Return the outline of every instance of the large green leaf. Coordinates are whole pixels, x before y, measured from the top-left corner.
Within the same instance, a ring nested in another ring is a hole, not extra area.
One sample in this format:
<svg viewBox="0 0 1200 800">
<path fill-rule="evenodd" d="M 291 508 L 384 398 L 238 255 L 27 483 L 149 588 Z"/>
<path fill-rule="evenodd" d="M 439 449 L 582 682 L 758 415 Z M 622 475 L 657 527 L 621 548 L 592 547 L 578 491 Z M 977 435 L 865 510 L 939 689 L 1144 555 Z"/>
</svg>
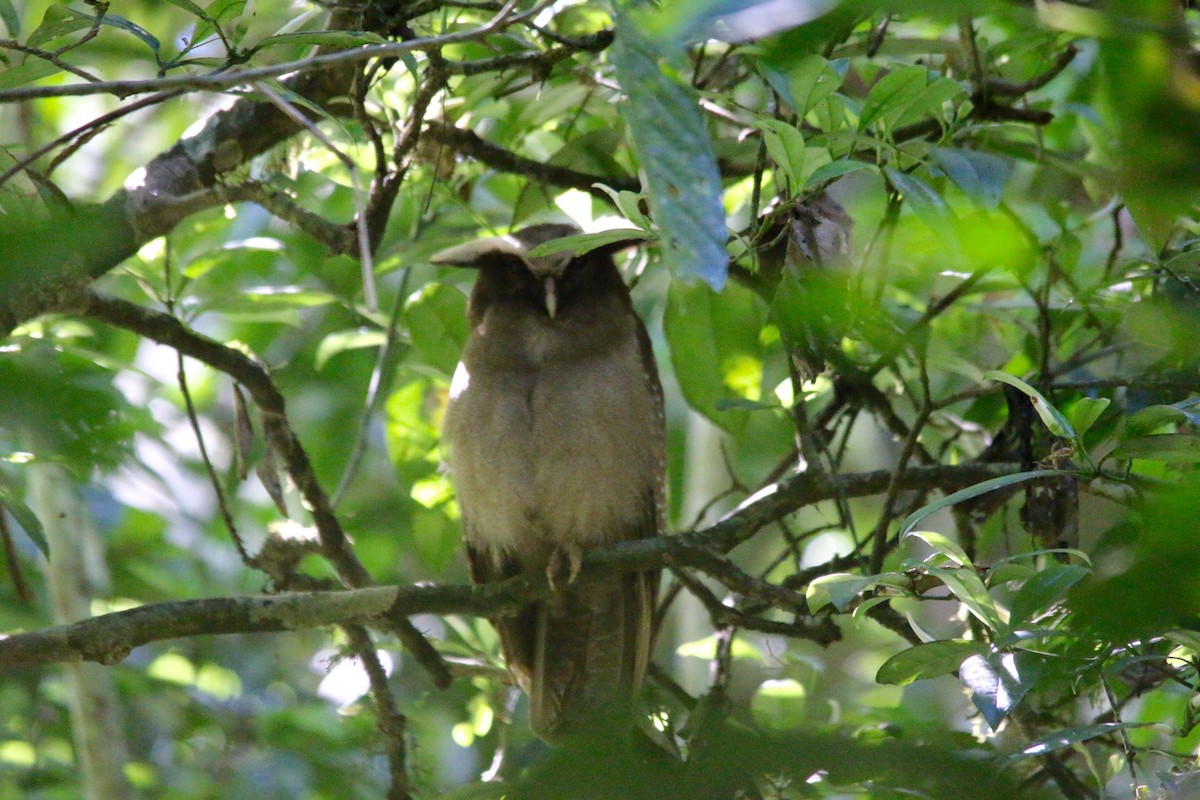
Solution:
<svg viewBox="0 0 1200 800">
<path fill-rule="evenodd" d="M 1029 620 L 1058 600 L 1064 599 L 1068 590 L 1086 576 L 1090 572 L 1087 568 L 1076 565 L 1056 565 L 1039 572 L 1027 580 L 1015 596 L 1011 605 L 1009 625 L 1013 627 Z"/>
<path fill-rule="evenodd" d="M 1022 653 L 1005 653 L 989 649 L 984 653 L 972 655 L 961 663 L 958 676 L 971 692 L 972 700 L 994 732 L 1035 683 L 1038 672 L 1036 661 Z"/>
<path fill-rule="evenodd" d="M 717 291 L 724 286 L 729 264 L 724 244 L 727 240 L 721 181 L 708 131 L 698 107 L 696 94 L 659 68 L 669 55 L 671 47 L 643 36 L 630 10 L 622 8 L 617 13 L 616 40 L 611 55 L 619 83 L 627 98 L 618 105 L 629 131 L 629 142 L 637 156 L 654 220 L 659 228 L 663 260 L 674 274 L 687 278 L 700 278 Z"/>
<path fill-rule="evenodd" d="M 1012 170 L 1011 162 L 999 156 L 975 150 L 945 147 L 931 147 L 930 154 L 955 184 L 974 200 L 989 208 L 996 208 L 1002 199 L 1005 187 Z"/>
<path fill-rule="evenodd" d="M 724 400 L 759 400 L 762 372 L 762 347 L 759 336 L 767 312 L 760 299 L 749 290 L 732 283 L 720 294 L 703 284 L 691 284 L 675 281 L 670 288 L 664 326 L 670 347 L 671 359 L 685 399 L 696 410 L 727 430 L 738 431 L 744 425 L 747 412 L 721 405 Z"/>
<path fill-rule="evenodd" d="M 923 679 L 942 676 L 954 672 L 970 656 L 986 653 L 989 646 L 984 642 L 957 639 L 922 643 L 902 651 L 885 661 L 876 673 L 876 681 L 883 684 L 904 685 Z"/>
<path fill-rule="evenodd" d="M 1006 756 L 1001 760 L 1001 764 L 1010 764 L 1025 758 L 1041 756 L 1096 737 L 1113 734 L 1125 729 L 1143 727 L 1151 723 L 1122 723 L 1106 722 L 1059 730 L 1039 737 L 1024 747 L 1021 751 Z"/>
<path fill-rule="evenodd" d="M 404 311 L 408 329 L 414 349 L 423 362 L 435 368 L 447 377 L 453 374 L 467 337 L 466 298 L 456 287 L 431 282 L 407 300 Z"/>
</svg>

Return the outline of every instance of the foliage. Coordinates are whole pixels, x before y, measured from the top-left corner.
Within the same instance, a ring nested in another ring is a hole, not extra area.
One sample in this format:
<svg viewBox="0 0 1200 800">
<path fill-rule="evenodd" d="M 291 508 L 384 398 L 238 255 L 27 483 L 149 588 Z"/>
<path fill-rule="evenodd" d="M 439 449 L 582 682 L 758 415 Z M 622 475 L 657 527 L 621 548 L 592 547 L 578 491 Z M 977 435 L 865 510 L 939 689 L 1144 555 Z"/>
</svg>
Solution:
<svg viewBox="0 0 1200 800">
<path fill-rule="evenodd" d="M 440 421 L 466 325 L 467 272 L 428 262 L 439 248 L 539 221 L 574 219 L 588 234 L 553 246 L 574 250 L 643 239 L 621 264 L 652 337 L 667 391 L 672 527 L 686 535 L 587 562 L 590 569 L 670 566 L 644 732 L 603 732 L 579 750 L 553 751 L 530 737 L 483 611 L 529 594 L 412 593 L 419 614 L 279 624 L 195 620 L 125 654 L 71 650 L 113 664 L 90 671 L 6 663 L 21 638 L 0 639 L 0 798 L 66 799 L 103 784 L 70 725 L 89 686 L 116 697 L 114 796 L 157 798 L 494 797 L 1107 797 L 1182 797 L 1195 768 L 1200 677 L 1200 372 L 1193 335 L 1200 310 L 1200 82 L 1194 60 L 1199 13 L 1180 2 L 842 2 L 470 3 L 434 1 L 277 4 L 140 0 L 121 4 L 0 1 L 0 239 L 0 532 L 9 578 L 0 584 L 0 632 L 36 632 L 90 612 L 101 634 L 170 600 L 465 582 L 453 491 L 440 469 Z"/>
</svg>

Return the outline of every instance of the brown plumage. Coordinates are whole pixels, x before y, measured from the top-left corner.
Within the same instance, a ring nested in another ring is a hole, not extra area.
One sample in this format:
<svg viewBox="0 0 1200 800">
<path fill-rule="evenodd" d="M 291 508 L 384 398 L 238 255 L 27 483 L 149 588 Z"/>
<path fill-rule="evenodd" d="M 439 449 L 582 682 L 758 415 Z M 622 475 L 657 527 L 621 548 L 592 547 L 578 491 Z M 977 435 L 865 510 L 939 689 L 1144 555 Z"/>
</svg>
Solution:
<svg viewBox="0 0 1200 800">
<path fill-rule="evenodd" d="M 576 586 L 571 582 L 582 551 L 609 543 L 658 535 L 664 529 L 664 433 L 662 393 L 648 337 L 608 250 L 530 258 L 527 253 L 542 242 L 580 232 L 570 225 L 535 225 L 505 237 L 477 241 L 436 255 L 433 263 L 473 266 L 480 270 L 468 307 L 470 334 L 452 384 L 444 431 L 450 473 L 458 495 L 472 580 L 479 583 L 500 580 L 525 571 L 545 571 L 559 587 L 551 598 L 515 615 L 493 619 L 509 669 L 530 698 L 531 727 L 540 738 L 553 741 L 588 732 L 590 724 L 624 717 L 643 680 L 648 660 L 658 572 L 628 574 Z"/>
</svg>

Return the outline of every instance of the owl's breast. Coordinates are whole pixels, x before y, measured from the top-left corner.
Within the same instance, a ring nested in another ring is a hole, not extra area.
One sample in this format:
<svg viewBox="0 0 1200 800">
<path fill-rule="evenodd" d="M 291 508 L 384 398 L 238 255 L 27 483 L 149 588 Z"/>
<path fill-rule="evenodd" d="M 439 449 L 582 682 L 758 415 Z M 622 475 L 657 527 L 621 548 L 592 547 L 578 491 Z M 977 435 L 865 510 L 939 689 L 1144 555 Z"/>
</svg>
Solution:
<svg viewBox="0 0 1200 800">
<path fill-rule="evenodd" d="M 469 358 L 460 365 L 453 384 L 445 428 L 449 467 L 463 513 L 465 534 L 472 546 L 518 554 L 525 560 L 547 556 L 556 543 L 588 547 L 637 535 L 647 516 L 646 502 L 655 495 L 647 477 L 657 474 L 662 446 L 655 403 L 635 337 L 630 336 L 612 351 L 557 363 L 548 362 L 533 370 L 473 370 Z"/>
</svg>

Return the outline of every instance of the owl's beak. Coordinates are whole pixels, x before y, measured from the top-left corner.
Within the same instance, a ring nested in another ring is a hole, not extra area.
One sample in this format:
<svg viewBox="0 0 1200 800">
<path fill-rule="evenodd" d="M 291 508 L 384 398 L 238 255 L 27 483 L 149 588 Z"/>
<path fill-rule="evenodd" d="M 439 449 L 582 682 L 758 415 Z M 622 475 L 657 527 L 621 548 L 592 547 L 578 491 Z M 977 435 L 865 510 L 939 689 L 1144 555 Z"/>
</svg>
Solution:
<svg viewBox="0 0 1200 800">
<path fill-rule="evenodd" d="M 555 278 L 550 276 L 543 279 L 545 292 L 544 296 L 545 306 L 548 314 L 551 319 L 555 318 L 557 307 L 557 298 Z"/>
</svg>

